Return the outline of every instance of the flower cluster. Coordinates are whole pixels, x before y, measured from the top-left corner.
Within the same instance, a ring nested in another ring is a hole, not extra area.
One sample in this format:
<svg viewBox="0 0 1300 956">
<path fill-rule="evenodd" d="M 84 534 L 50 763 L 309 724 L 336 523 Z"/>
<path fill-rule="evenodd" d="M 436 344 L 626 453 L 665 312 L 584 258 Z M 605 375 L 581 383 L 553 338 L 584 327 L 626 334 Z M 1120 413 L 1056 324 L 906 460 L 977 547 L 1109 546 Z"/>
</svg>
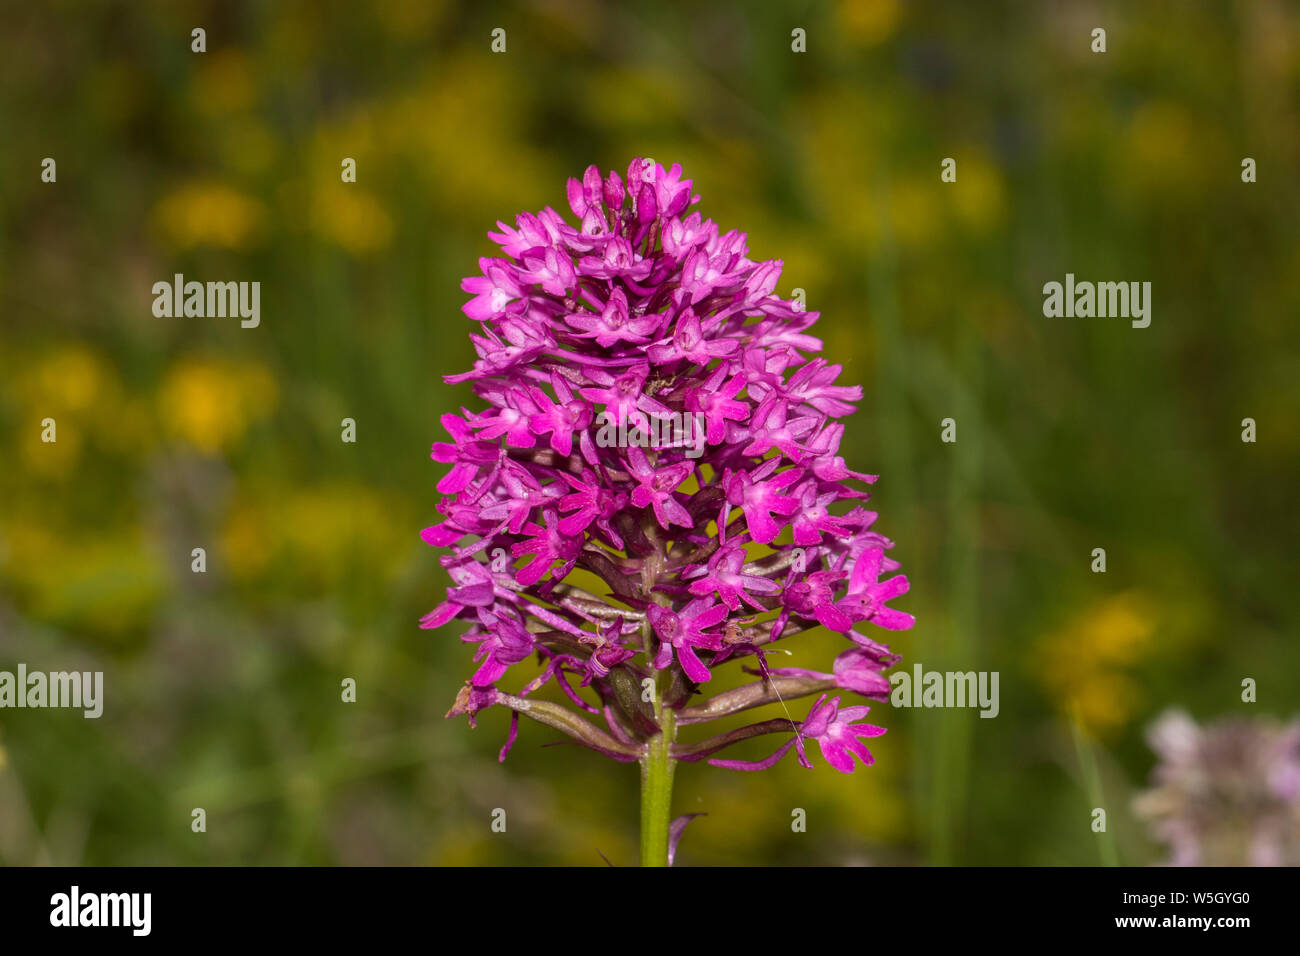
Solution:
<svg viewBox="0 0 1300 956">
<path fill-rule="evenodd" d="M 463 281 L 477 358 L 472 370 L 445 379 L 469 383 L 486 408 L 442 416 L 450 440 L 433 444 L 432 459 L 450 466 L 439 482 L 441 521 L 421 532 L 427 544 L 451 550 L 441 559 L 454 584 L 420 626 L 435 629 L 455 620 L 471 622 L 462 640 L 476 645 L 476 669 L 448 716 L 469 715 L 494 704 L 514 711 L 505 758 L 523 713 L 616 760 L 638 761 L 657 740 L 671 758 L 746 770 L 768 768 L 793 748 L 806 767 L 810 740 L 838 771 L 872 762 L 863 740 L 885 731 L 862 721 L 868 706 L 842 706 L 839 691 L 884 701 L 894 656 L 859 627 L 908 628 L 914 619 L 886 603 L 909 589 L 886 552 L 893 543 L 871 528 L 878 515 L 862 506 L 875 476 L 851 471 L 839 453 L 844 424 L 863 390 L 836 382 L 842 368 L 817 356 L 823 343 L 806 332 L 819 315 L 774 294 L 783 263 L 748 259 L 745 236 L 687 210 L 699 200 L 680 170 L 637 159 L 622 177 L 593 168 L 567 185 L 576 227 L 550 207 L 489 233 L 502 255 L 480 259 L 480 274 Z M 819 624 L 846 637 L 847 645 L 828 672 L 769 667 L 765 650 Z M 819 693 L 805 720 L 770 719 L 692 743 L 677 741 L 677 728 Z M 680 446 L 651 447 L 643 422 L 687 415 L 702 423 L 702 455 Z M 793 734 L 770 758 L 754 762 L 716 758 L 722 748 L 762 734 Z M 721 664 L 735 661 L 756 680 L 709 697 L 706 688 Z M 511 667 L 537 655 L 541 671 L 514 695 L 497 687 Z M 601 426 L 634 424 L 627 442 L 597 440 Z M 552 681 L 572 706 L 529 696 Z"/>
<path fill-rule="evenodd" d="M 1261 719 L 1229 719 L 1202 726 L 1180 710 L 1164 713 L 1149 729 L 1149 743 L 1160 758 L 1153 775 L 1155 787 L 1140 794 L 1134 803 L 1137 814 L 1151 824 L 1155 836 L 1170 846 L 1172 865 L 1227 866 L 1300 866 L 1300 719 L 1283 724 Z"/>
</svg>

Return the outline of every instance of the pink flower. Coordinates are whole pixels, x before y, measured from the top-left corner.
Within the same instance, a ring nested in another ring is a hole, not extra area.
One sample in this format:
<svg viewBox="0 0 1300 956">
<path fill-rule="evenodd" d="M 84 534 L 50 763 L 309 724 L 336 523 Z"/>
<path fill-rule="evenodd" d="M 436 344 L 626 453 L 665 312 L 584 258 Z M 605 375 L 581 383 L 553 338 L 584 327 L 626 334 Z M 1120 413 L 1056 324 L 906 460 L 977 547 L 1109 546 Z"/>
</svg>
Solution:
<svg viewBox="0 0 1300 956">
<path fill-rule="evenodd" d="M 660 323 L 659 316 L 631 316 L 628 309 L 627 296 L 621 288 L 615 288 L 598 314 L 584 310 L 565 315 L 565 321 L 573 328 L 582 330 L 581 337 L 591 337 L 600 346 L 606 348 L 625 342 L 636 344 L 648 342 L 650 337 L 657 329 Z"/>
<path fill-rule="evenodd" d="M 528 539 L 513 546 L 512 555 L 517 557 L 527 554 L 536 554 L 535 558 L 519 572 L 517 580 L 523 585 L 534 584 L 549 570 L 556 560 L 564 562 L 555 579 L 563 579 L 572 568 L 583 543 L 580 536 L 566 534 L 559 529 L 555 511 L 547 509 L 544 513 L 545 528 L 531 522 L 523 530 L 526 535 L 531 535 Z"/>
<path fill-rule="evenodd" d="M 851 755 L 857 755 L 864 766 L 870 766 L 875 762 L 873 757 L 862 740 L 885 734 L 886 729 L 870 724 L 853 722 L 866 715 L 870 708 L 864 704 L 840 709 L 838 696 L 826 702 L 827 695 L 823 694 L 797 729 L 797 734 L 766 759 L 755 761 L 709 759 L 711 765 L 737 770 L 752 771 L 768 769 L 784 757 L 792 747 L 797 749 L 799 763 L 810 770 L 813 766 L 806 756 L 805 741 L 809 739 L 816 740 L 825 759 L 836 769 L 844 773 L 850 773 L 856 768 Z"/>
<path fill-rule="evenodd" d="M 836 603 L 835 608 L 851 621 L 867 620 L 883 628 L 894 630 L 908 629 L 914 625 L 914 619 L 912 615 L 886 607 L 885 602 L 906 593 L 910 587 L 906 576 L 899 575 L 884 581 L 877 581 L 885 558 L 883 548 L 871 548 L 857 560 L 849 579 L 848 592 L 842 600 Z"/>
<path fill-rule="evenodd" d="M 769 477 L 779 462 L 780 458 L 771 458 L 752 473 L 742 471 L 735 473 L 728 471 L 723 480 L 728 506 L 738 506 L 743 509 L 749 531 L 754 541 L 760 544 L 770 544 L 779 534 L 784 521 L 778 522 L 772 515 L 788 516 L 798 508 L 798 501 L 793 497 L 783 494 L 781 490 L 797 481 L 801 475 L 800 469 L 793 468 L 773 477 Z M 724 507 L 721 525 L 726 526 L 729 508 Z"/>
<path fill-rule="evenodd" d="M 708 628 L 714 627 L 726 619 L 728 612 L 725 606 L 717 605 L 706 599 L 692 601 L 679 613 L 655 604 L 649 607 L 647 613 L 650 623 L 662 642 L 654 664 L 657 669 L 664 670 L 672 661 L 674 648 L 687 677 L 699 684 L 710 680 L 710 673 L 697 656 L 696 649 L 720 650 L 721 646 L 720 634 L 707 632 Z"/>
<path fill-rule="evenodd" d="M 741 373 L 734 374 L 723 384 L 730 367 L 727 362 L 721 362 L 702 386 L 689 388 L 685 391 L 685 405 L 687 410 L 694 413 L 703 413 L 706 417 L 706 434 L 708 443 L 712 445 L 722 444 L 726 436 L 727 421 L 743 421 L 749 412 L 749 405 L 734 398 L 746 385 L 745 375 Z"/>
<path fill-rule="evenodd" d="M 746 562 L 746 553 L 742 547 L 729 544 L 720 548 L 710 559 L 707 566 L 698 566 L 694 569 L 686 569 L 685 578 L 703 575 L 690 584 L 689 591 L 692 595 L 705 596 L 715 593 L 731 611 L 737 610 L 742 601 L 759 612 L 767 611 L 766 607 L 753 598 L 750 594 L 773 594 L 780 591 L 780 584 L 760 575 L 744 573 L 743 567 Z"/>
<path fill-rule="evenodd" d="M 474 687 L 487 687 L 495 683 L 511 665 L 526 659 L 532 652 L 535 640 L 516 620 L 506 615 L 482 614 L 483 632 L 472 631 L 466 633 L 465 640 L 479 642 L 479 650 L 472 659 L 483 662 L 472 678 Z"/>
<path fill-rule="evenodd" d="M 674 491 L 692 474 L 693 466 L 688 462 L 681 462 L 661 468 L 652 468 L 645 454 L 638 446 L 628 450 L 628 470 L 638 483 L 631 496 L 632 504 L 641 507 L 651 507 L 660 526 L 667 530 L 673 523 L 686 527 L 692 527 L 693 523 L 689 514 L 673 496 Z"/>
<path fill-rule="evenodd" d="M 529 391 L 535 411 L 528 419 L 528 428 L 536 435 L 550 435 L 550 448 L 567 458 L 573 451 L 573 435 L 588 427 L 594 418 L 588 404 L 576 398 L 566 380 L 559 375 L 551 375 L 550 382 L 557 399 L 553 400 L 540 387 L 531 387 Z"/>
<path fill-rule="evenodd" d="M 840 708 L 839 696 L 826 700 L 826 695 L 821 696 L 801 726 L 801 736 L 816 740 L 825 759 L 836 769 L 844 773 L 852 772 L 854 768 L 852 755 L 856 755 L 864 766 L 871 766 L 875 760 L 862 740 L 884 735 L 886 729 L 867 723 L 853 723 L 867 714 L 870 709 L 866 704 Z"/>
</svg>

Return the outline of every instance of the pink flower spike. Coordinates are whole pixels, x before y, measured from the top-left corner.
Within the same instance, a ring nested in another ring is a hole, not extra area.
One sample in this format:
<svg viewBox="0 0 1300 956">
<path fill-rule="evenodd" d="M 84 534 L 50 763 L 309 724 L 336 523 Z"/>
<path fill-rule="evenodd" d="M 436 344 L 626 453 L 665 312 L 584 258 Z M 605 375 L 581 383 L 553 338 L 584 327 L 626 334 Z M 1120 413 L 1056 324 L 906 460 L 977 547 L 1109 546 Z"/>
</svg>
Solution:
<svg viewBox="0 0 1300 956">
<path fill-rule="evenodd" d="M 431 638 L 468 644 L 472 674 L 447 716 L 474 717 L 489 705 L 513 711 L 502 760 L 516 741 L 521 717 L 613 760 L 663 768 L 651 755 L 747 771 L 771 768 L 793 750 L 801 766 L 811 767 L 807 743 L 816 739 L 826 760 L 842 773 L 871 762 L 867 739 L 884 731 L 864 721 L 866 706 L 841 707 L 839 693 L 888 700 L 888 673 L 899 657 L 854 627 L 865 621 L 890 631 L 913 626 L 912 616 L 889 605 L 910 587 L 866 503 L 877 476 L 851 469 L 841 453 L 847 420 L 863 397 L 811 332 L 819 317 L 777 286 L 806 284 L 806 277 L 783 275 L 783 259 L 751 252 L 746 231 L 722 227 L 689 207 L 700 200 L 680 166 L 637 158 L 621 174 L 591 165 L 564 185 L 564 204 L 504 215 L 487 234 L 497 249 L 462 284 L 472 367 L 441 377 L 475 399 L 441 417 L 445 432 L 429 448 L 436 466 L 420 538 L 438 549 L 451 584 L 437 588 L 418 624 Z M 804 632 L 823 627 L 847 638 L 834 660 L 804 668 L 774 668 L 779 641 L 816 649 Z M 775 717 L 696 737 L 698 726 L 749 710 L 819 697 L 802 723 Z M 727 759 L 722 751 L 742 741 L 775 733 L 774 752 L 758 760 Z M 673 854 L 687 818 L 680 818 L 656 861 Z M 653 703 L 642 698 L 648 678 L 658 691 Z M 750 676 L 727 680 L 728 663 Z"/>
</svg>

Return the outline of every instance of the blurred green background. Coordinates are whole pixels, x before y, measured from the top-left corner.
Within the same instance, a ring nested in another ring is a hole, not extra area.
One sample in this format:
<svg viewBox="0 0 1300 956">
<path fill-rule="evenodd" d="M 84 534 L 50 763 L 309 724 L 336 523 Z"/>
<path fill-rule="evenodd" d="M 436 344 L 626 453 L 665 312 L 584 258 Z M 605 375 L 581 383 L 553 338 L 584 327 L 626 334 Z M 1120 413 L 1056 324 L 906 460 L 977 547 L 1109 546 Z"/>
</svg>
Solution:
<svg viewBox="0 0 1300 956">
<path fill-rule="evenodd" d="M 541 747 L 557 735 L 528 723 L 506 764 L 496 762 L 508 715 L 484 712 L 477 730 L 442 718 L 472 666 L 455 634 L 417 629 L 447 580 L 417 531 L 435 520 L 438 417 L 473 397 L 441 382 L 473 361 L 458 283 L 493 247 L 484 235 L 497 219 L 564 203 L 565 177 L 647 155 L 692 175 L 704 215 L 749 232 L 752 255 L 787 262 L 778 293 L 804 288 L 830 354 L 867 393 L 843 446 L 852 467 L 882 474 L 872 500 L 911 580 L 916 630 L 893 636 L 907 668 L 998 670 L 1002 712 L 872 709 L 890 733 L 873 744 L 877 766 L 849 775 L 785 763 L 761 775 L 684 765 L 677 774 L 675 812 L 708 812 L 687 831 L 681 864 L 1146 864 L 1162 857 L 1130 810 L 1153 765 L 1143 728 L 1169 705 L 1202 717 L 1291 713 L 1300 697 L 1295 482 L 1300 452 L 1298 137 L 1300 8 L 1272 0 L 1236 3 L 570 2 L 459 5 L 431 2 L 5 3 L 0 6 L 0 668 L 104 670 L 105 713 L 0 710 L 0 862 L 11 864 L 602 864 L 636 862 L 637 770 L 570 747 Z M 243 330 L 234 319 L 154 318 L 151 285 L 180 271 L 189 279 L 261 281 L 261 328 Z M 1043 318 L 1041 286 L 1069 272 L 1082 279 L 1152 281 L 1153 322 Z M 840 642 L 821 635 L 778 663 L 824 668 Z M 190 573 L 190 550 L 208 548 L 208 573 Z M 1092 833 L 1092 807 L 1108 808 L 1109 833 Z M 1240 702 L 1242 678 L 1259 681 L 1259 703 Z M 957 444 L 939 442 L 942 418 L 957 419 Z M 358 183 L 340 183 L 342 158 L 356 158 Z M 489 52 L 492 28 L 507 29 L 507 53 Z M 357 420 L 357 444 L 340 442 L 341 418 Z M 794 807 L 808 810 L 808 833 L 790 832 Z M 57 419 L 57 444 L 39 441 L 44 417 Z M 1107 574 L 1089 571 L 1094 547 L 1107 549 Z M 190 52 L 192 28 L 207 29 L 207 53 Z M 957 159 L 957 183 L 940 182 L 942 158 Z M 357 703 L 340 702 L 342 678 L 358 681 Z M 807 54 L 791 53 L 792 28 L 807 30 Z M 190 832 L 193 807 L 207 810 L 207 833 Z M 1245 156 L 1258 161 L 1258 183 L 1240 181 Z M 1108 30 L 1107 53 L 1089 51 L 1096 26 Z M 1242 418 L 1258 421 L 1258 442 L 1241 442 Z M 57 159 L 57 183 L 39 180 L 45 156 Z M 496 807 L 509 814 L 505 835 L 488 826 Z"/>
</svg>

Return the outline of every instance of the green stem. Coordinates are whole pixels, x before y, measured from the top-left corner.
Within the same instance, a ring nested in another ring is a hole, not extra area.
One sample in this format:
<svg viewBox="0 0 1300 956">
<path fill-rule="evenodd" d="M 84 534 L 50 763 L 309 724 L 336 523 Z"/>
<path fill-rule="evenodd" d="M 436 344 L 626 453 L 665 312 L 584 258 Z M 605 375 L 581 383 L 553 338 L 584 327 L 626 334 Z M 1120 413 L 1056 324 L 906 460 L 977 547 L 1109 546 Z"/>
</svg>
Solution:
<svg viewBox="0 0 1300 956">
<path fill-rule="evenodd" d="M 641 759 L 641 863 L 643 867 L 667 867 L 671 817 L 671 802 L 673 775 L 676 761 L 670 754 L 670 749 L 675 740 L 676 715 L 672 708 L 663 706 L 663 692 L 668 676 L 665 670 L 654 670 L 653 711 L 661 732 L 646 742 L 645 754 Z M 652 515 L 647 514 L 642 523 L 643 530 L 649 540 L 655 544 L 655 549 L 641 561 L 641 590 L 644 595 L 662 605 L 668 604 L 664 595 L 654 591 L 666 560 L 666 550 Z M 642 638 L 647 661 L 653 660 L 653 634 L 648 617 L 642 622 Z"/>
<path fill-rule="evenodd" d="M 646 754 L 641 760 L 641 865 L 647 867 L 663 867 L 668 865 L 668 854 L 673 776 L 676 762 L 668 753 L 675 736 L 675 715 L 671 708 L 663 708 L 656 693 L 655 707 L 662 732 L 647 742 Z"/>
<path fill-rule="evenodd" d="M 1076 707 L 1071 716 L 1071 729 L 1077 755 L 1088 794 L 1089 803 L 1093 809 L 1104 807 L 1105 802 L 1102 783 L 1095 752 L 1087 738 Z M 1099 849 L 1102 865 L 1112 867 L 1120 865 L 1118 849 L 1114 835 L 1108 827 L 1100 833 Z"/>
</svg>

